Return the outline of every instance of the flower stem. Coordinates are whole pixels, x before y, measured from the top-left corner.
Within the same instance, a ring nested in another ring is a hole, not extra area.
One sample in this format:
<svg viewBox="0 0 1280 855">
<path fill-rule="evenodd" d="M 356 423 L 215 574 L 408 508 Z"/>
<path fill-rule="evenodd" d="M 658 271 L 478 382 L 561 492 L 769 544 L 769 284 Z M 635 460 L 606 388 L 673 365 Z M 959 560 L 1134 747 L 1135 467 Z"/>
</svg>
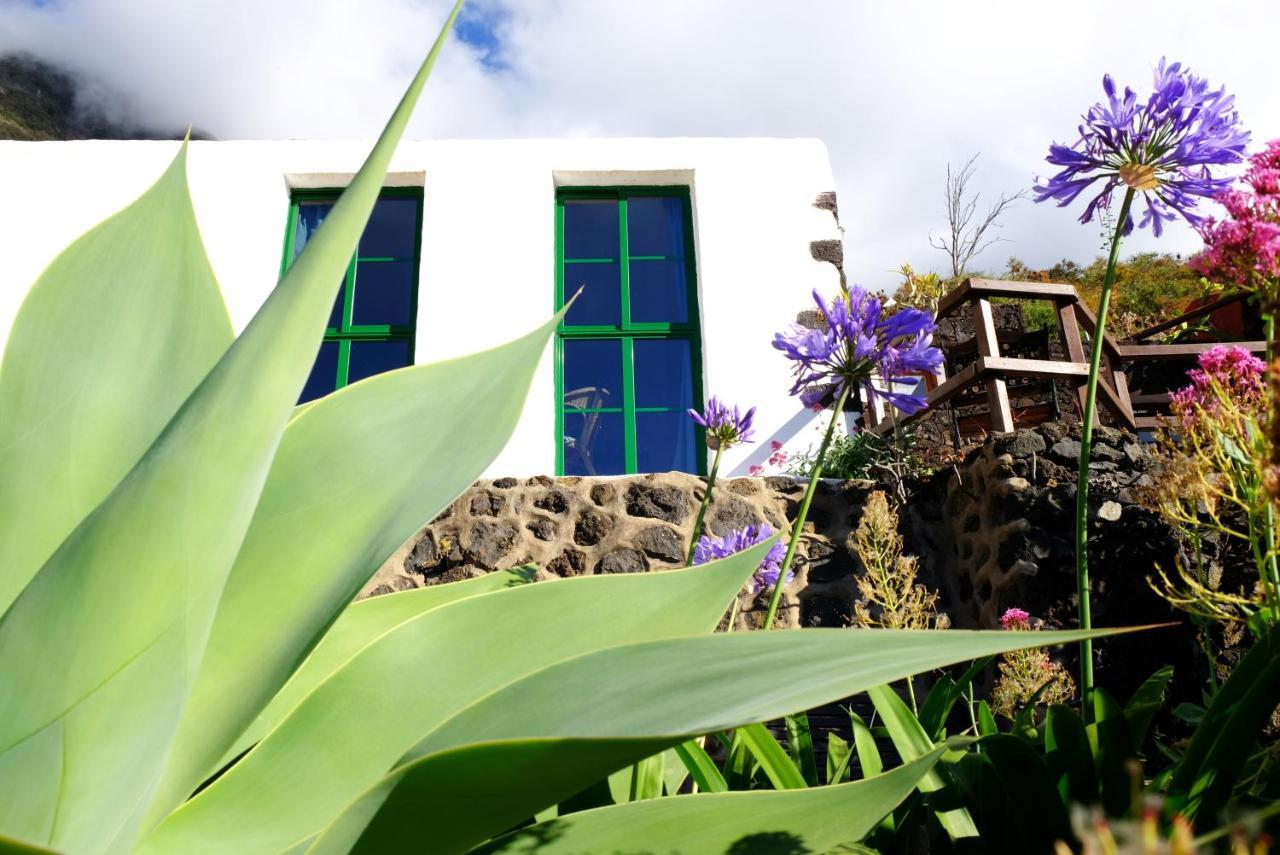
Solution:
<svg viewBox="0 0 1280 855">
<path fill-rule="evenodd" d="M 1271 615 L 1272 622 L 1280 621 L 1280 567 L 1278 563 L 1275 522 L 1275 502 L 1268 496 L 1265 501 L 1264 524 L 1267 581 L 1269 582 Z M 1265 330 L 1265 359 L 1269 370 L 1274 356 L 1275 321 L 1274 311 L 1268 311 L 1264 314 Z M 1271 419 L 1280 418 L 1280 413 L 1272 412 Z"/>
<path fill-rule="evenodd" d="M 1114 231 L 1091 344 L 1091 357 L 1082 422 L 1077 490 L 1076 517 L 1076 567 L 1079 619 L 1080 629 L 1092 629 L 1088 570 L 1088 484 L 1098 380 L 1102 352 L 1105 339 L 1105 326 L 1110 297 L 1114 282 L 1120 244 L 1135 192 L 1133 188 L 1127 188 Z M 1094 686 L 1092 641 L 1087 639 L 1080 642 L 1080 664 L 1082 716 L 1087 724 L 1092 718 L 1092 694 Z"/>
<path fill-rule="evenodd" d="M 808 485 L 791 532 L 790 539 L 770 601 L 762 629 L 768 630 L 772 627 L 787 577 L 793 562 L 800 538 L 822 471 L 825 456 L 832 439 L 835 427 L 843 412 L 851 384 L 846 383 L 835 404 L 831 419 L 816 457 Z"/>
<path fill-rule="evenodd" d="M 710 502 L 720 463 L 722 450 L 722 446 L 718 446 L 715 451 L 706 489 L 692 530 L 690 543 L 686 560 L 686 566 L 692 566 L 696 545 L 701 535 L 704 518 Z"/>
</svg>

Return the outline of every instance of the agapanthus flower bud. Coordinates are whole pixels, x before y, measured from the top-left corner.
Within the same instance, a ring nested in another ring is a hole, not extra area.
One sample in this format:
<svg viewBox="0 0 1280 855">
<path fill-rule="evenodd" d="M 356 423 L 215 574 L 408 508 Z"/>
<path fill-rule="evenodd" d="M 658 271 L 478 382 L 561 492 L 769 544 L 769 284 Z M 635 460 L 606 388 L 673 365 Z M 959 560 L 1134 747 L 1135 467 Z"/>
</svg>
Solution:
<svg viewBox="0 0 1280 855">
<path fill-rule="evenodd" d="M 704 428 L 707 446 L 714 450 L 752 441 L 753 423 L 756 408 L 752 407 L 743 414 L 736 405 L 731 409 L 713 395 L 708 401 L 703 414 L 689 408 L 688 413 L 693 420 Z"/>
</svg>

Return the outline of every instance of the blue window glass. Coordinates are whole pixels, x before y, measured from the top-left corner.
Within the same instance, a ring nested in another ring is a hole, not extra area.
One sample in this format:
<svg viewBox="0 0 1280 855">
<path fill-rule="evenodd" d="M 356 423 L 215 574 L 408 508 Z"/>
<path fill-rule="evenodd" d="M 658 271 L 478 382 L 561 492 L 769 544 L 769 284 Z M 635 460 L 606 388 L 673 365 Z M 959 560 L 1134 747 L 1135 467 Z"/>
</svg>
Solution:
<svg viewBox="0 0 1280 855">
<path fill-rule="evenodd" d="M 569 409 L 619 408 L 623 406 L 622 354 L 622 342 L 617 339 L 582 339 L 565 341 L 563 347 L 563 372 L 564 408 Z"/>
<path fill-rule="evenodd" d="M 565 201 L 564 206 L 564 236 L 563 257 L 567 259 L 617 259 L 619 255 L 619 224 L 617 203 L 613 200 L 590 199 Z"/>
<path fill-rule="evenodd" d="M 629 256 L 656 256 L 679 259 L 684 257 L 684 232 L 683 221 L 684 199 L 676 197 L 633 197 L 628 200 L 627 216 L 629 251 Z"/>
<path fill-rule="evenodd" d="M 382 198 L 377 201 L 359 243 L 358 255 L 362 258 L 389 258 L 410 259 L 414 258 L 418 229 L 418 200 L 414 198 Z"/>
<path fill-rule="evenodd" d="M 618 263 L 581 263 L 564 265 L 564 288 L 567 299 L 582 289 L 567 315 L 564 323 L 569 326 L 617 326 L 621 325 L 620 270 Z"/>
<path fill-rule="evenodd" d="M 328 394 L 336 388 L 339 348 L 339 342 L 326 341 L 322 343 L 315 362 L 297 403 L 305 403 Z"/>
<path fill-rule="evenodd" d="M 562 437 L 563 445 L 564 474 L 587 476 L 618 474 L 626 472 L 624 442 L 623 417 L 621 413 L 580 413 L 566 412 L 563 417 Z"/>
<path fill-rule="evenodd" d="M 374 325 L 408 326 L 412 324 L 414 271 L 414 261 L 361 261 L 356 264 L 352 323 L 357 326 Z"/>
<path fill-rule="evenodd" d="M 371 376 L 412 364 L 411 342 L 406 341 L 351 341 L 350 346 L 350 354 L 347 381 L 348 385 Z"/>
<path fill-rule="evenodd" d="M 636 339 L 633 343 L 634 374 L 635 380 L 635 406 L 643 408 L 656 407 L 673 408 L 682 412 L 693 406 L 693 390 L 690 339 Z"/>
<path fill-rule="evenodd" d="M 633 323 L 661 323 L 682 324 L 688 320 L 689 289 L 687 284 L 685 262 L 681 260 L 632 260 L 629 265 L 630 285 L 631 319 Z"/>
<path fill-rule="evenodd" d="M 333 207 L 333 201 L 303 201 L 296 205 L 295 221 L 292 242 L 293 250 L 290 263 L 300 254 L 308 241 L 318 228 Z"/>
<path fill-rule="evenodd" d="M 658 472 L 673 471 L 696 472 L 695 429 L 692 421 L 684 411 L 676 412 L 640 412 L 635 415 L 636 423 L 637 465 L 640 472 Z"/>
</svg>

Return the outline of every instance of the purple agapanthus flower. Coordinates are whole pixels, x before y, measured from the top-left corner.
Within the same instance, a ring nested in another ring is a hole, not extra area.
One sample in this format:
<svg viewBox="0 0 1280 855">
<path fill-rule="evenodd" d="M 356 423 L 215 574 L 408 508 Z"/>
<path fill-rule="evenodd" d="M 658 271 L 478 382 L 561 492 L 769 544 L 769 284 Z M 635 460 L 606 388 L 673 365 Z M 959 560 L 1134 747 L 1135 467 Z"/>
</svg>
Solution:
<svg viewBox="0 0 1280 855">
<path fill-rule="evenodd" d="M 730 556 L 763 542 L 773 536 L 774 532 L 766 522 L 736 530 L 721 538 L 703 535 L 695 546 L 693 564 L 698 565 Z M 786 549 L 780 541 L 773 545 L 748 583 L 751 594 L 756 595 L 771 589 L 777 584 Z M 789 570 L 785 583 L 790 583 L 794 577 L 794 572 Z"/>
<path fill-rule="evenodd" d="M 912 382 L 921 371 L 936 374 L 943 361 L 943 353 L 931 344 L 936 325 L 928 312 L 904 307 L 888 317 L 884 313 L 881 299 L 859 286 L 853 286 L 847 293 L 838 295 L 826 304 L 816 290 L 812 293 L 826 325 L 816 330 L 793 324 L 788 330 L 775 335 L 773 346 L 794 362 L 792 395 L 799 395 L 804 406 L 812 407 L 830 394 L 839 395 L 846 386 L 878 378 L 885 389 L 869 388 L 868 395 L 882 399 L 907 414 L 914 414 L 927 406 L 925 398 L 917 394 L 892 391 L 899 382 Z"/>
<path fill-rule="evenodd" d="M 1213 178 L 1208 167 L 1240 163 L 1250 135 L 1240 125 L 1233 98 L 1223 88 L 1211 90 L 1208 83 L 1177 63 L 1167 64 L 1163 57 L 1155 70 L 1153 91 L 1144 103 L 1127 86 L 1120 97 L 1109 74 L 1102 79 L 1107 101 L 1096 103 L 1083 115 L 1075 145 L 1052 144 L 1046 161 L 1063 169 L 1033 189 L 1036 202 L 1055 200 L 1060 207 L 1070 204 L 1088 187 L 1102 180 L 1102 189 L 1087 205 L 1079 221 L 1089 223 L 1099 208 L 1109 208 L 1113 191 L 1123 184 L 1142 193 L 1146 207 L 1138 227 L 1150 225 L 1156 237 L 1162 234 L 1164 223 L 1180 215 L 1197 227 L 1203 219 L 1194 212 L 1199 198 L 1213 196 L 1229 187 L 1230 178 Z M 1131 214 L 1124 225 L 1125 235 L 1132 231 L 1134 222 Z"/>
<path fill-rule="evenodd" d="M 737 406 L 730 408 L 713 395 L 707 402 L 704 414 L 689 408 L 688 413 L 695 422 L 705 428 L 706 444 L 710 449 L 728 448 L 734 445 L 752 441 L 753 423 L 756 408 L 752 407 L 743 414 Z"/>
</svg>

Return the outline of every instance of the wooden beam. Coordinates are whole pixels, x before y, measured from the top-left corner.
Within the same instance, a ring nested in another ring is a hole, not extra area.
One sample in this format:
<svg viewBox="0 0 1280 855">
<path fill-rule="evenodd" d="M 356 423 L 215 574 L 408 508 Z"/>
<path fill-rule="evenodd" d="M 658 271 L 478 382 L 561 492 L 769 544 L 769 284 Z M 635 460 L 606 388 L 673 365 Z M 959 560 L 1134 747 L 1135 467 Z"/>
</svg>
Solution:
<svg viewBox="0 0 1280 855">
<path fill-rule="evenodd" d="M 980 371 L 1004 375 L 1039 377 L 1043 378 L 1088 377 L 1089 364 L 1085 362 L 1066 362 L 1050 360 L 985 356 L 979 358 Z"/>
<path fill-rule="evenodd" d="M 1097 325 L 1096 318 L 1093 312 L 1082 302 L 1078 302 L 1073 306 L 1077 316 L 1087 331 L 1093 335 Z M 1121 347 L 1109 333 L 1104 335 L 1104 349 L 1113 357 L 1121 357 Z"/>
<path fill-rule="evenodd" d="M 1068 359 L 1073 362 L 1087 362 L 1088 357 L 1085 352 L 1075 313 L 1075 304 L 1060 301 L 1056 308 L 1059 329 Z M 1078 411 L 1083 419 L 1087 394 L 1087 378 L 1083 381 L 1077 382 L 1074 388 L 1077 401 Z"/>
<path fill-rule="evenodd" d="M 912 416 L 899 415 L 897 423 L 902 426 L 926 414 L 945 402 L 957 393 L 972 384 L 978 376 L 978 368 L 975 363 L 967 366 L 928 393 L 927 398 L 928 408 Z M 867 427 L 874 433 L 878 435 L 884 435 L 892 429 L 892 420 L 887 419 L 877 425 Z"/>
<path fill-rule="evenodd" d="M 989 298 L 985 296 L 979 296 L 973 303 L 973 323 L 981 362 L 986 358 L 999 358 L 998 338 Z M 1010 432 L 1015 428 L 1006 383 L 1000 377 L 990 376 L 986 382 L 992 432 L 999 433 Z"/>
<path fill-rule="evenodd" d="M 1266 347 L 1265 341 L 1251 341 L 1247 342 L 1207 342 L 1157 345 L 1124 345 L 1120 347 L 1120 356 L 1127 361 L 1149 361 L 1172 357 L 1189 357 L 1198 355 L 1216 347 L 1227 345 L 1244 348 L 1252 353 L 1265 353 Z"/>
<path fill-rule="evenodd" d="M 969 278 L 964 281 L 940 300 L 937 311 L 937 317 L 945 317 L 967 300 L 976 295 L 1034 300 L 1071 301 L 1078 301 L 1078 295 L 1072 285 Z"/>
</svg>

